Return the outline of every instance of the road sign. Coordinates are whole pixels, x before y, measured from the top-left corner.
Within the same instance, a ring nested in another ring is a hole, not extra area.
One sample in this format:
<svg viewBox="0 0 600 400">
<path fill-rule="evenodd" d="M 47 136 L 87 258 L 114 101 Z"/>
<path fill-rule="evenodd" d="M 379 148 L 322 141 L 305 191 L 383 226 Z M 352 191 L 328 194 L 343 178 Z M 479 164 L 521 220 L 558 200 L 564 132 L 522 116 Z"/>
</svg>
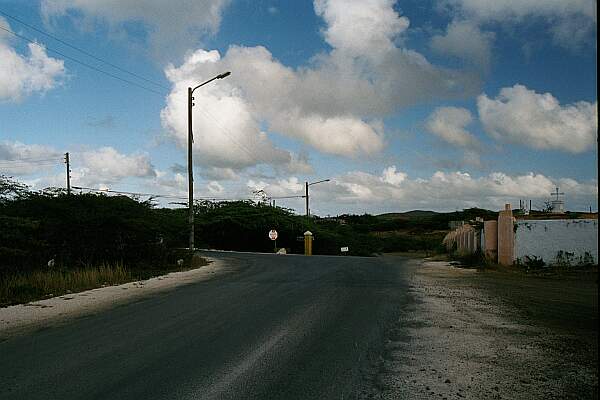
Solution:
<svg viewBox="0 0 600 400">
<path fill-rule="evenodd" d="M 276 240 L 278 236 L 278 235 L 277 231 L 273 229 L 274 230 L 270 230 L 268 235 L 271 240 Z"/>
<path fill-rule="evenodd" d="M 349 250 L 349 248 L 347 247 L 341 247 L 341 252 L 348 252 Z"/>
</svg>

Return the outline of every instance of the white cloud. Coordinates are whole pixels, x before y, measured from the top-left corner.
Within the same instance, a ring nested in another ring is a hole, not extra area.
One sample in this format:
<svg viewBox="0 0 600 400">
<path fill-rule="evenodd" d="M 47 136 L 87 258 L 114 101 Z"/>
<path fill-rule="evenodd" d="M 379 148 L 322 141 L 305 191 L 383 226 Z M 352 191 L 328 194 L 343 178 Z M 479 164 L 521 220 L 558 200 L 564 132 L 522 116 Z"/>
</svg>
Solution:
<svg viewBox="0 0 600 400">
<path fill-rule="evenodd" d="M 218 81 L 194 91 L 193 125 L 194 135 L 194 160 L 196 164 L 207 168 L 214 167 L 225 169 L 239 170 L 262 163 L 267 164 L 281 165 L 291 162 L 292 157 L 289 152 L 276 148 L 269 139 L 266 133 L 261 131 L 259 123 L 252 113 L 251 106 L 246 99 L 239 95 L 239 90 L 226 79 Z M 183 65 L 176 67 L 172 65 L 168 66 L 165 72 L 168 78 L 173 84 L 173 88 L 167 99 L 167 105 L 161 112 L 161 121 L 181 148 L 186 148 L 188 138 L 187 113 L 187 87 L 192 87 L 224 71 L 218 52 L 198 50 L 187 57 Z"/>
<path fill-rule="evenodd" d="M 325 40 L 334 48 L 348 53 L 353 56 L 383 56 L 396 48 L 393 40 L 410 26 L 408 18 L 400 16 L 393 10 L 394 0 L 363 0 L 357 1 L 335 0 L 314 0 L 315 13 L 326 21 L 327 27 L 324 31 Z"/>
<path fill-rule="evenodd" d="M 231 77 L 196 91 L 196 102 L 203 104 L 194 114 L 194 125 L 200 120 L 203 109 L 216 116 L 227 129 L 216 129 L 211 121 L 196 129 L 205 144 L 195 151 L 204 152 L 201 158 L 206 165 L 241 169 L 258 163 L 289 164 L 293 155 L 271 147 L 265 136 L 261 136 L 259 126 L 262 121 L 271 131 L 300 141 L 324 153 L 346 156 L 373 156 L 385 147 L 384 129 L 381 118 L 405 106 L 427 102 L 433 99 L 465 97 L 475 93 L 479 85 L 479 78 L 474 74 L 440 68 L 431 64 L 418 52 L 398 46 L 398 37 L 408 28 L 408 20 L 393 10 L 393 1 L 383 0 L 342 2 L 331 0 L 315 2 L 315 10 L 327 23 L 323 35 L 333 49 L 314 58 L 308 67 L 290 68 L 278 62 L 266 48 L 231 46 L 223 56 L 216 51 L 199 50 L 189 54 L 182 65 L 167 67 L 166 74 L 175 87 L 162 114 L 163 125 L 184 145 L 185 135 L 185 102 L 181 101 L 186 86 L 199 83 L 226 70 L 232 71 Z M 244 154 L 223 134 L 225 130 L 246 148 L 261 146 L 261 151 Z"/>
<path fill-rule="evenodd" d="M 333 179 L 331 183 L 320 187 L 318 191 L 311 192 L 311 207 L 323 214 L 335 214 L 348 212 L 361 213 L 375 213 L 424 209 L 443 211 L 450 211 L 472 207 L 480 207 L 496 210 L 502 209 L 505 203 L 518 204 L 519 199 L 531 199 L 540 207 L 554 189 L 557 185 L 567 193 L 566 200 L 569 209 L 587 209 L 588 205 L 597 204 L 597 181 L 585 183 L 568 178 L 553 179 L 541 174 L 510 175 L 498 172 L 476 178 L 467 173 L 458 171 L 452 172 L 436 172 L 428 178 L 410 179 L 407 174 L 396 171 L 395 165 L 387 168 L 379 175 L 358 171 L 346 173 Z M 389 179 L 390 174 L 401 175 L 399 180 Z"/>
<path fill-rule="evenodd" d="M 490 22 L 500 22 L 508 24 L 525 23 L 537 17 L 545 20 L 555 43 L 568 48 L 575 48 L 581 45 L 582 41 L 592 38 L 592 35 L 596 29 L 596 10 L 597 6 L 595 0 L 521 0 L 517 1 L 507 0 L 446 0 L 446 4 L 467 18 L 483 23 Z"/>
<path fill-rule="evenodd" d="M 457 146 L 475 148 L 479 146 L 479 143 L 475 137 L 465 129 L 474 120 L 470 111 L 464 108 L 452 107 L 437 107 L 426 120 L 426 127 L 429 131 L 448 143 Z"/>
<path fill-rule="evenodd" d="M 396 170 L 396 166 L 392 166 L 385 168 L 383 172 L 381 177 L 382 181 L 388 183 L 392 185 L 399 185 L 407 179 L 407 174 Z"/>
<path fill-rule="evenodd" d="M 197 45 L 198 39 L 204 35 L 214 34 L 218 31 L 224 9 L 229 5 L 230 0 L 202 0 L 188 1 L 136 0 L 42 0 L 41 5 L 42 14 L 46 20 L 51 21 L 55 18 L 68 16 L 81 25 L 88 25 L 95 22 L 107 24 L 112 30 L 131 38 L 126 34 L 128 25 L 139 23 L 147 33 L 149 41 L 156 53 L 160 55 L 178 55 L 191 45 Z"/>
<path fill-rule="evenodd" d="M 0 52 L 0 102 L 7 101 L 19 101 L 35 92 L 43 93 L 57 86 L 65 74 L 64 61 L 47 56 L 45 48 L 41 45 L 32 43 L 28 44 L 29 55 L 21 55 L 10 45 L 8 33 L 0 30 Z M 0 16 L 0 26 L 10 30 L 9 24 Z"/>
<path fill-rule="evenodd" d="M 216 181 L 210 181 L 206 186 L 206 188 L 210 194 L 215 195 L 223 194 L 224 190 L 223 186 Z"/>
<path fill-rule="evenodd" d="M 107 187 L 128 178 L 138 178 L 156 180 L 160 177 L 151 162 L 148 155 L 139 153 L 129 154 L 124 154 L 111 147 L 101 147 L 103 148 L 80 151 L 70 151 L 72 185 L 77 186 Z M 65 172 L 56 173 L 56 167 L 64 169 L 64 153 L 50 146 L 34 144 L 25 144 L 14 141 L 0 142 L 0 166 L 3 173 L 20 177 L 30 177 L 30 182 L 35 183 L 37 189 L 49 186 L 63 187 L 65 183 Z"/>
<path fill-rule="evenodd" d="M 104 189 L 114 189 L 115 185 L 129 178 L 140 178 L 144 180 L 157 180 L 158 176 L 148 156 L 144 154 L 124 154 L 111 147 L 103 147 L 98 149 L 74 152 L 70 152 L 71 166 L 71 186 L 90 187 Z M 63 173 L 55 175 L 47 175 L 38 180 L 36 188 L 51 186 L 63 187 L 65 183 L 65 177 Z"/>
<path fill-rule="evenodd" d="M 382 150 L 384 144 L 382 126 L 374 126 L 367 123 L 358 118 L 351 116 L 325 117 L 318 115 L 303 116 L 284 114 L 271 119 L 271 128 L 287 135 L 301 140 L 305 143 L 325 153 L 336 154 L 350 157 L 361 154 L 374 154 Z"/>
<path fill-rule="evenodd" d="M 127 177 L 134 177 L 143 178 L 156 176 L 156 172 L 147 154 L 123 154 L 111 147 L 103 147 L 98 149 L 86 151 L 81 153 L 73 153 L 72 158 L 75 166 L 78 161 L 82 164 L 81 170 L 87 181 L 95 181 L 105 183 L 117 182 Z"/>
<path fill-rule="evenodd" d="M 411 178 L 393 165 L 386 168 L 379 175 L 361 171 L 348 172 L 332 178 L 331 182 L 311 188 L 311 209 L 318 215 L 353 213 L 379 213 L 423 209 L 441 211 L 452 211 L 472 207 L 479 207 L 495 210 L 503 209 L 505 203 L 518 204 L 519 200 L 532 199 L 535 206 L 541 207 L 546 200 L 550 199 L 552 190 L 557 186 L 567 193 L 566 198 L 567 208 L 574 210 L 584 210 L 590 205 L 597 205 L 597 181 L 579 182 L 570 178 L 551 178 L 541 174 L 531 173 L 520 175 L 511 175 L 497 171 L 477 178 L 462 171 L 446 172 L 437 171 L 427 178 Z M 268 196 L 291 196 L 304 194 L 303 184 L 295 176 L 285 179 L 261 181 L 248 180 L 247 185 L 249 191 L 263 189 Z M 300 199 L 278 200 L 278 205 L 294 207 L 300 213 L 304 213 L 304 200 Z"/>
<path fill-rule="evenodd" d="M 235 180 L 239 179 L 238 173 L 231 168 L 208 167 L 200 168 L 200 175 L 206 179 L 213 180 L 221 181 L 226 180 Z"/>
<path fill-rule="evenodd" d="M 488 32 L 482 32 L 479 26 L 472 21 L 462 20 L 454 20 L 448 26 L 445 35 L 437 35 L 432 38 L 430 44 L 432 49 L 438 53 L 446 55 L 453 56 L 463 59 L 470 63 L 483 69 L 488 71 L 491 60 L 491 49 L 495 34 Z"/>
<path fill-rule="evenodd" d="M 281 171 L 290 174 L 301 174 L 306 175 L 314 173 L 314 169 L 310 162 L 308 154 L 304 151 L 301 150 L 299 153 L 291 153 L 291 161 L 287 164 L 284 165 Z"/>
<path fill-rule="evenodd" d="M 579 153 L 592 149 L 596 142 L 597 126 L 597 102 L 593 103 L 582 101 L 562 106 L 557 99 L 549 93 L 540 94 L 522 85 L 517 84 L 512 87 L 503 88 L 495 99 L 490 99 L 484 93 L 477 98 L 479 116 L 486 132 L 496 139 L 502 141 L 522 144 L 539 149 L 554 149 L 574 153 Z"/>
<path fill-rule="evenodd" d="M 33 144 L 29 145 L 16 141 L 2 141 L 0 144 L 0 168 L 4 174 L 21 176 L 31 174 L 53 165 L 59 165 L 64 154 L 49 146 Z"/>
<path fill-rule="evenodd" d="M 512 18 L 522 19 L 532 15 L 547 16 L 554 16 L 558 17 L 575 15 L 579 14 L 595 20 L 596 18 L 596 2 L 592 0 L 521 0 L 517 1 L 507 0 L 449 0 L 448 2 L 452 4 L 458 5 L 467 13 L 482 19 L 495 20 L 504 20 Z"/>
<path fill-rule="evenodd" d="M 263 190 L 268 197 L 304 195 L 304 184 L 296 177 L 292 176 L 292 177 L 275 180 L 267 182 L 261 181 L 255 181 L 250 178 L 247 182 L 248 191 L 256 191 Z"/>
</svg>

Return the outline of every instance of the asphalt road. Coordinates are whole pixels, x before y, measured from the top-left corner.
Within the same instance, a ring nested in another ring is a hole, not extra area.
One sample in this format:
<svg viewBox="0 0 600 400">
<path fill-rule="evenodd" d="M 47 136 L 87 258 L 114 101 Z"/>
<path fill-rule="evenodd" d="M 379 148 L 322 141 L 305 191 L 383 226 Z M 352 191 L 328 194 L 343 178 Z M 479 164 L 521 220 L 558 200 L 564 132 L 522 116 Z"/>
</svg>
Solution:
<svg viewBox="0 0 600 400">
<path fill-rule="evenodd" d="M 369 367 L 382 349 L 385 327 L 396 320 L 400 309 L 409 301 L 406 277 L 410 261 L 399 258 L 312 257 L 230 253 L 207 253 L 235 265 L 235 272 L 208 281 L 196 283 L 61 325 L 0 342 L 0 398 L 5 399 L 344 399 L 351 398 L 368 383 Z"/>
</svg>

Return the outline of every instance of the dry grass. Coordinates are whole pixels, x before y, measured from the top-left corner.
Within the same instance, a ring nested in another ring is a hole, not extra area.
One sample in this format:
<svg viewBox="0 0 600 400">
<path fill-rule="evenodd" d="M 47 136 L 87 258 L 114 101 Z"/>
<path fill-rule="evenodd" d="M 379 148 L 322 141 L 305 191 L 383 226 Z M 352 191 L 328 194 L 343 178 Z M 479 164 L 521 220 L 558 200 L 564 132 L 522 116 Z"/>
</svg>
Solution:
<svg viewBox="0 0 600 400">
<path fill-rule="evenodd" d="M 68 270 L 40 270 L 29 273 L 19 273 L 5 277 L 0 277 L 0 306 L 29 302 L 33 300 L 86 290 L 106 285 L 113 285 L 127 282 L 133 279 L 131 272 L 121 264 L 110 265 L 104 264 L 99 266 Z"/>
</svg>

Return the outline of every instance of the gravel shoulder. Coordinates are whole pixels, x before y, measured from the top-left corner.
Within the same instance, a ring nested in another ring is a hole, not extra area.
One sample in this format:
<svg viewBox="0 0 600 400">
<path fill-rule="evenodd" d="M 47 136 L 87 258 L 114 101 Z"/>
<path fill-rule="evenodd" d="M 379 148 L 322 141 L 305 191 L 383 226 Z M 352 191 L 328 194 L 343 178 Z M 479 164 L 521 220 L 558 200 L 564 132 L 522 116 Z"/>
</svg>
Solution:
<svg viewBox="0 0 600 400">
<path fill-rule="evenodd" d="M 210 264 L 199 268 L 181 272 L 175 272 L 141 281 L 136 281 L 114 286 L 109 286 L 12 306 L 0 308 L 0 341 L 35 330 L 63 323 L 72 319 L 92 314 L 162 292 L 174 289 L 179 286 L 210 279 L 228 273 L 230 268 L 223 261 L 208 258 Z"/>
<path fill-rule="evenodd" d="M 400 317 L 390 331 L 383 355 L 374 369 L 371 388 L 361 394 L 360 398 L 391 399 L 423 399 L 428 398 L 451 399 L 598 399 L 598 297 L 597 274 L 579 279 L 565 279 L 560 277 L 542 278 L 500 271 L 484 271 L 456 268 L 445 262 L 423 261 L 410 275 L 410 294 L 415 300 L 400 313 Z"/>
</svg>

